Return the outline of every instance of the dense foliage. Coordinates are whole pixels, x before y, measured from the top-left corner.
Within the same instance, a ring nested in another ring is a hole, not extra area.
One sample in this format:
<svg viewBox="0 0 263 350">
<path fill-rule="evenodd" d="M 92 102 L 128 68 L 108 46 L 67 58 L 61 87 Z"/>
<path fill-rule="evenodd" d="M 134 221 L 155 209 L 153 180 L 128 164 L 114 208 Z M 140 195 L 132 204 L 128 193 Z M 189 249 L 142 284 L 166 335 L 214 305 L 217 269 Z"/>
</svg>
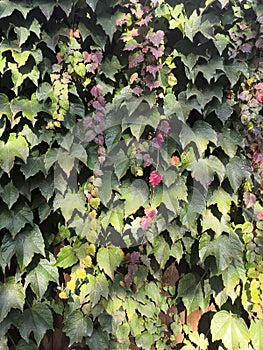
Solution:
<svg viewBox="0 0 263 350">
<path fill-rule="evenodd" d="M 263 326 L 263 139 L 262 130 L 263 76 L 261 52 L 263 45 L 263 3 L 259 0 L 184 0 L 100 0 L 14 1 L 0 0 L 0 194 L 0 349 L 130 349 L 221 349 L 261 350 Z"/>
</svg>

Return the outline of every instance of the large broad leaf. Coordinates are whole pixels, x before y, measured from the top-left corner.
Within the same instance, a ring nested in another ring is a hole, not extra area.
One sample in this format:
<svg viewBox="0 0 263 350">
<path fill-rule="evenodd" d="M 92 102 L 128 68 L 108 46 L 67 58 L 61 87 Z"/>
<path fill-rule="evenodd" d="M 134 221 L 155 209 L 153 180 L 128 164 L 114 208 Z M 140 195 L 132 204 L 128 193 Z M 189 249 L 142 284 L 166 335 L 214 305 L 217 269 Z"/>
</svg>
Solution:
<svg viewBox="0 0 263 350">
<path fill-rule="evenodd" d="M 21 283 L 20 282 L 16 282 L 14 278 L 9 278 L 6 282 L 2 284 L 1 282 L 0 287 L 0 323 L 2 322 L 10 311 L 12 309 L 20 309 L 22 312 L 23 308 L 25 299 L 25 292 L 23 287 Z"/>
<path fill-rule="evenodd" d="M 19 196 L 19 191 L 14 185 L 12 180 L 4 187 L 3 191 L 0 191 L 0 194 L 3 201 L 7 204 L 9 209 L 13 206 L 14 203 L 18 200 Z"/>
<path fill-rule="evenodd" d="M 242 262 L 243 256 L 243 247 L 242 243 L 239 238 L 234 232 L 230 232 L 229 235 L 222 235 L 215 239 L 211 241 L 211 237 L 207 234 L 203 234 L 200 240 L 199 247 L 199 255 L 201 262 L 204 262 L 206 258 L 210 255 L 215 256 L 217 267 L 220 273 L 232 264 L 233 260 L 238 260 L 236 261 Z"/>
<path fill-rule="evenodd" d="M 97 254 L 97 261 L 99 268 L 105 272 L 113 281 L 114 278 L 114 272 L 118 266 L 119 266 L 123 259 L 124 255 L 123 251 L 120 248 L 116 247 L 104 247 L 100 248 Z"/>
<path fill-rule="evenodd" d="M 109 348 L 109 340 L 108 333 L 104 332 L 99 328 L 98 331 L 96 328 L 93 332 L 91 337 L 87 337 L 86 341 L 88 345 L 90 350 L 98 350 L 96 349 L 104 350 L 108 350 Z"/>
<path fill-rule="evenodd" d="M 62 248 L 61 248 L 57 256 L 57 259 L 56 266 L 66 268 L 71 266 L 77 263 L 78 261 L 78 259 L 72 246 L 66 246 Z"/>
<path fill-rule="evenodd" d="M 170 256 L 170 248 L 168 244 L 162 236 L 161 236 L 157 238 L 153 251 L 155 257 L 157 261 L 160 265 L 160 268 L 163 269 L 168 260 Z"/>
<path fill-rule="evenodd" d="M 181 297 L 184 304 L 189 314 L 190 313 L 200 307 L 204 311 L 207 306 L 208 302 L 209 301 L 205 299 L 203 288 L 203 281 L 197 273 L 188 273 L 179 281 L 178 290 L 178 297 Z"/>
<path fill-rule="evenodd" d="M 238 316 L 224 310 L 216 313 L 213 317 L 211 323 L 212 342 L 219 340 L 223 342 L 224 346 L 228 349 L 246 348 L 250 340 L 249 332 L 245 322 L 242 318 Z"/>
<path fill-rule="evenodd" d="M 86 210 L 85 205 L 86 205 L 84 196 L 78 193 L 67 193 L 65 197 L 60 199 L 58 204 L 57 205 L 59 206 L 66 221 L 70 220 L 74 212 L 74 211 L 78 211 L 81 214 L 86 213 Z"/>
<path fill-rule="evenodd" d="M 250 176 L 250 168 L 247 163 L 245 159 L 236 156 L 230 160 L 226 167 L 226 174 L 229 180 L 231 186 L 235 192 L 236 192 L 244 179 L 245 178 L 249 178 Z"/>
<path fill-rule="evenodd" d="M 214 179 L 214 174 L 218 174 L 217 175 L 221 183 L 223 181 L 225 173 L 225 168 L 222 162 L 216 157 L 212 155 L 208 158 L 202 159 L 203 158 L 198 159 L 198 161 L 193 164 L 190 165 L 189 169 L 192 170 L 192 174 L 193 178 L 202 184 L 205 189 L 208 189 L 208 187 Z"/>
<path fill-rule="evenodd" d="M 56 266 L 54 266 L 55 262 L 55 261 L 54 257 L 50 254 L 49 253 L 50 260 L 45 259 L 41 259 L 36 267 L 27 274 L 25 281 L 25 286 L 29 285 L 30 284 L 33 291 L 39 299 L 41 299 L 46 291 L 50 282 L 54 282 L 58 284 L 59 282 L 59 277 L 58 270 Z"/>
<path fill-rule="evenodd" d="M 226 213 L 229 213 L 232 201 L 235 201 L 234 195 L 233 197 L 228 193 L 223 190 L 224 189 L 220 187 L 220 188 L 213 192 L 212 196 L 208 199 L 207 204 L 209 206 L 215 204 L 217 205 L 218 209 L 224 216 L 228 214 Z"/>
<path fill-rule="evenodd" d="M 21 270 L 28 266 L 32 259 L 35 253 L 41 254 L 43 257 L 45 254 L 45 246 L 43 238 L 40 230 L 38 226 L 34 225 L 33 227 L 28 227 L 22 231 L 19 235 L 17 235 L 15 239 L 17 260 Z"/>
<path fill-rule="evenodd" d="M 194 124 L 193 128 L 185 124 L 182 128 L 181 132 L 180 133 L 180 140 L 184 150 L 186 146 L 192 142 L 194 142 L 196 145 L 200 154 L 203 154 L 207 147 L 209 142 L 213 142 L 216 146 L 217 142 L 217 134 L 209 124 L 203 121 L 198 121 Z"/>
<path fill-rule="evenodd" d="M 153 334 L 146 331 L 140 334 L 141 335 L 136 336 L 135 341 L 138 347 L 141 347 L 142 349 L 149 350 L 151 349 L 153 344 L 154 344 L 154 338 Z"/>
<path fill-rule="evenodd" d="M 234 130 L 225 129 L 223 132 L 218 134 L 218 144 L 230 158 L 233 158 L 236 154 L 238 147 L 238 146 L 242 147 L 244 141 L 241 136 L 237 134 Z"/>
<path fill-rule="evenodd" d="M 121 192 L 122 195 L 121 199 L 125 199 L 125 217 L 129 217 L 128 216 L 135 213 L 140 207 L 145 205 L 148 200 L 149 192 L 148 186 L 147 186 L 146 182 L 145 182 L 141 180 L 136 180 L 131 183 L 127 181 L 122 185 Z"/>
<path fill-rule="evenodd" d="M 13 238 L 14 238 L 21 229 L 28 223 L 28 224 L 32 224 L 33 222 L 33 215 L 32 211 L 28 206 L 27 204 L 19 203 L 14 206 L 12 210 L 7 210 L 3 208 L 1 211 L 0 216 L 0 229 L 4 228 L 8 230 Z"/>
<path fill-rule="evenodd" d="M 262 338 L 263 330 L 263 321 L 261 318 L 260 320 L 254 319 L 256 320 L 251 320 L 250 329 L 249 327 L 249 332 L 252 343 L 254 349 L 263 349 L 263 336 Z"/>
<path fill-rule="evenodd" d="M 91 301 L 92 307 L 93 307 L 97 304 L 101 298 L 101 297 L 108 298 L 109 290 L 109 282 L 104 274 L 98 274 L 100 275 L 96 276 L 89 275 L 88 280 L 89 278 L 89 282 L 83 285 L 81 288 L 80 298 L 84 301 L 87 299 Z"/>
<path fill-rule="evenodd" d="M 28 146 L 26 140 L 23 136 L 19 135 L 17 138 L 15 133 L 11 133 L 8 139 L 7 143 L 5 143 L 1 142 L 0 147 L 0 166 L 3 170 L 9 174 L 14 165 L 15 156 L 16 157 L 21 158 L 25 163 L 30 152 L 29 151 Z"/>
<path fill-rule="evenodd" d="M 94 12 L 95 12 L 97 4 L 99 0 L 86 0 L 86 3 L 90 6 L 93 11 Z"/>
<path fill-rule="evenodd" d="M 31 307 L 33 308 L 26 309 L 22 315 L 19 320 L 19 331 L 21 335 L 24 340 L 29 341 L 29 337 L 32 331 L 39 347 L 39 345 L 47 330 L 53 329 L 53 318 L 52 313 L 49 308 L 46 304 L 36 304 Z"/>
<path fill-rule="evenodd" d="M 83 337 L 91 336 L 93 329 L 93 324 L 91 320 L 88 316 L 84 316 L 82 312 L 79 310 L 75 310 L 69 314 L 66 318 L 64 322 L 64 325 L 63 330 L 65 333 L 70 339 L 70 347 L 73 343 L 77 343 L 82 341 Z"/>
</svg>

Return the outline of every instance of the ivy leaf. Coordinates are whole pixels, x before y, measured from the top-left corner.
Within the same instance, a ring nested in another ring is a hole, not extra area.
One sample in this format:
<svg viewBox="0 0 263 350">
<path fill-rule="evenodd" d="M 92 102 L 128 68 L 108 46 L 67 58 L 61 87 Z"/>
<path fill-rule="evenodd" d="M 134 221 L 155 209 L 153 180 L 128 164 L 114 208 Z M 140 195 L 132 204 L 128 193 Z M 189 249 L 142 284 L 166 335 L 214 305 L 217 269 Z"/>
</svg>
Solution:
<svg viewBox="0 0 263 350">
<path fill-rule="evenodd" d="M 228 236 L 224 234 L 211 241 L 210 235 L 203 234 L 200 240 L 199 245 L 199 255 L 200 259 L 204 264 L 205 259 L 210 255 L 215 256 L 217 267 L 219 271 L 223 271 L 230 266 L 233 260 L 239 261 L 241 264 L 243 261 L 243 245 L 238 236 L 234 232 L 230 232 Z"/>
<path fill-rule="evenodd" d="M 25 310 L 21 316 L 18 322 L 19 327 L 19 331 L 23 339 L 28 342 L 29 340 L 30 333 L 33 332 L 36 341 L 38 346 L 43 338 L 47 330 L 53 329 L 53 319 L 52 312 L 46 304 L 39 304 L 41 303 L 33 305 L 31 308 Z"/>
<path fill-rule="evenodd" d="M 35 124 L 35 117 L 36 119 L 38 113 L 42 111 L 43 109 L 42 105 L 39 103 L 36 97 L 36 94 L 33 94 L 30 100 L 24 97 L 18 97 L 12 100 L 11 105 L 11 110 L 13 114 L 14 115 L 15 115 L 20 112 L 22 112 L 22 115 L 29 120 L 30 120 L 33 125 Z"/>
<path fill-rule="evenodd" d="M 170 248 L 168 244 L 162 236 L 161 236 L 159 237 L 158 237 L 155 243 L 155 246 L 153 250 L 154 255 L 157 261 L 160 265 L 160 267 L 162 270 L 165 266 L 170 256 Z"/>
<path fill-rule="evenodd" d="M 26 179 L 35 175 L 39 172 L 45 174 L 45 167 L 43 157 L 30 157 L 26 160 L 28 161 L 24 164 L 22 164 L 21 168 L 20 168 Z"/>
<path fill-rule="evenodd" d="M 64 325 L 63 330 L 70 340 L 70 342 L 69 346 L 70 346 L 74 343 L 77 343 L 82 341 L 83 337 L 91 336 L 93 329 L 93 324 L 91 320 L 88 316 L 84 316 L 82 312 L 79 310 L 75 310 L 68 314 L 64 321 Z"/>
<path fill-rule="evenodd" d="M 25 292 L 23 287 L 21 283 L 14 280 L 16 279 L 12 277 L 9 277 L 5 283 L 0 283 L 0 323 L 2 322 L 10 311 L 12 309 L 20 309 L 22 312 L 23 308 L 25 299 Z"/>
<path fill-rule="evenodd" d="M 105 272 L 113 281 L 114 277 L 114 272 L 118 266 L 119 266 L 123 259 L 124 255 L 123 251 L 120 248 L 116 247 L 103 247 L 98 250 L 97 257 L 97 261 L 99 268 Z"/>
<path fill-rule="evenodd" d="M 102 70 L 106 77 L 112 80 L 112 81 L 116 81 L 115 74 L 120 70 L 122 66 L 121 66 L 119 61 L 117 57 L 115 56 L 113 56 L 111 60 L 108 58 L 104 59 L 106 60 L 102 63 Z M 110 18 L 111 21 L 114 19 Z M 103 19 L 104 21 L 104 18 Z"/>
<path fill-rule="evenodd" d="M 10 119 L 12 114 L 11 111 L 10 106 L 10 102 L 8 98 L 5 94 L 1 93 L 0 96 L 0 116 L 3 117 L 1 116 L 5 115 Z"/>
<path fill-rule="evenodd" d="M 49 255 L 50 259 L 49 260 L 45 259 L 40 259 L 40 260 L 37 266 L 27 274 L 25 281 L 25 287 L 27 287 L 30 283 L 32 291 L 36 294 L 37 298 L 41 299 L 44 295 L 47 289 L 50 282 L 59 283 L 59 278 L 58 269 L 53 265 L 55 265 L 55 261 L 54 257 L 50 254 Z"/>
<path fill-rule="evenodd" d="M 263 333 L 263 320 L 261 319 L 254 319 L 256 320 L 251 320 L 250 328 L 249 329 L 249 333 L 254 350 L 255 349 L 262 349 L 263 347 L 263 339 L 261 336 Z"/>
<path fill-rule="evenodd" d="M 238 146 L 243 147 L 243 142 L 244 142 L 241 136 L 239 135 L 233 130 L 225 129 L 227 130 L 223 130 L 223 132 L 218 134 L 218 144 L 230 158 L 233 158 L 236 154 L 238 147 Z"/>
<path fill-rule="evenodd" d="M 29 340 L 29 342 L 27 342 L 22 339 L 21 339 L 16 346 L 16 350 L 37 350 L 39 349 L 32 340 Z"/>
<path fill-rule="evenodd" d="M 19 43 L 19 47 L 21 47 L 27 40 L 30 35 L 30 31 L 28 29 L 24 27 L 20 27 L 16 26 L 14 29 L 14 30 L 17 35 L 18 43 Z"/>
<path fill-rule="evenodd" d="M 224 50 L 231 42 L 230 38 L 226 35 L 225 34 L 217 33 L 213 39 L 214 44 L 216 47 L 220 55 L 221 56 Z"/>
<path fill-rule="evenodd" d="M 99 300 L 103 297 L 107 299 L 108 298 L 109 290 L 109 282 L 104 274 L 98 274 L 100 275 L 96 276 L 89 275 L 89 282 L 82 287 L 81 290 L 81 294 L 84 298 L 88 295 L 91 302 L 92 306 L 93 307 L 98 304 Z"/>
<path fill-rule="evenodd" d="M 224 190 L 224 189 L 220 187 L 220 188 L 213 192 L 212 196 L 208 199 L 207 204 L 209 206 L 215 204 L 217 205 L 218 209 L 224 216 L 228 214 L 229 213 L 231 204 L 234 200 L 230 194 L 225 191 Z"/>
<path fill-rule="evenodd" d="M 203 282 L 199 275 L 196 273 L 188 273 L 179 280 L 178 291 L 178 297 L 181 297 L 184 304 L 189 314 L 193 311 L 198 309 L 200 307 L 204 311 L 207 305 L 207 301 L 204 296 L 203 287 Z"/>
<path fill-rule="evenodd" d="M 109 348 L 109 344 L 108 333 L 104 332 L 100 329 L 94 329 L 93 333 L 92 333 L 91 337 L 87 337 L 86 341 L 88 345 L 91 350 L 95 349 L 108 350 Z"/>
<path fill-rule="evenodd" d="M 248 67 L 246 63 L 245 62 L 235 61 L 228 65 L 226 65 L 224 66 L 224 70 L 228 79 L 229 79 L 232 88 L 236 83 L 237 83 L 241 75 L 244 75 L 247 79 L 249 76 Z"/>
<path fill-rule="evenodd" d="M 99 0 L 86 0 L 86 2 L 91 8 L 93 12 L 95 12 L 97 4 Z"/>
<path fill-rule="evenodd" d="M 140 207 L 145 205 L 145 204 L 148 200 L 149 190 L 147 185 L 144 181 L 140 180 L 136 180 L 131 183 L 127 181 L 122 184 L 121 191 L 121 199 L 125 199 L 125 217 L 129 217 L 128 216 L 135 213 Z"/>
<path fill-rule="evenodd" d="M 223 310 L 216 313 L 213 317 L 211 323 L 211 327 L 212 341 L 216 341 L 219 340 L 223 342 L 224 346 L 228 349 L 233 349 L 241 347 L 247 347 L 250 340 L 249 332 L 244 320 L 240 317 L 224 310 Z"/>
<path fill-rule="evenodd" d="M 137 346 L 142 348 L 146 350 L 150 350 L 151 349 L 153 344 L 154 344 L 154 338 L 153 334 L 146 331 L 142 333 L 141 334 L 136 336 L 135 341 Z"/>
<path fill-rule="evenodd" d="M 38 226 L 34 225 L 33 227 L 28 227 L 22 231 L 19 235 L 17 235 L 15 239 L 16 251 L 17 258 L 20 269 L 24 270 L 25 267 L 29 265 L 35 253 L 40 253 L 43 257 L 45 254 L 45 246 L 43 238 L 40 230 Z"/>
<path fill-rule="evenodd" d="M 75 210 L 79 211 L 80 214 L 85 213 L 86 213 L 85 202 L 85 197 L 78 193 L 67 193 L 65 197 L 60 200 L 59 201 L 58 206 L 59 206 L 66 221 L 70 220 Z"/>
<path fill-rule="evenodd" d="M 72 266 L 78 262 L 78 259 L 74 251 L 73 247 L 72 247 L 68 245 L 61 248 L 57 256 L 57 259 L 56 266 L 64 268 L 68 268 L 68 267 Z"/>
<path fill-rule="evenodd" d="M 3 191 L 0 192 L 1 193 L 1 197 L 6 204 L 7 204 L 9 209 L 11 209 L 11 208 L 16 201 L 18 200 L 19 196 L 19 192 L 17 188 L 13 185 L 13 181 L 12 180 L 4 187 Z"/>
<path fill-rule="evenodd" d="M 231 186 L 235 192 L 237 191 L 241 184 L 244 179 L 245 178 L 249 178 L 250 176 L 250 169 L 245 160 L 245 159 L 236 156 L 236 157 L 232 158 L 226 166 L 226 174 L 229 180 Z"/>
<path fill-rule="evenodd" d="M 28 146 L 26 140 L 23 136 L 19 135 L 17 138 L 15 133 L 11 133 L 8 139 L 8 142 L 4 144 L 0 145 L 0 166 L 6 173 L 10 174 L 11 169 L 13 168 L 14 164 L 15 157 L 21 158 L 25 163 L 30 152 L 29 151 Z"/>
<path fill-rule="evenodd" d="M 28 224 L 32 224 L 33 220 L 33 214 L 31 210 L 27 204 L 25 203 L 20 203 L 16 205 L 15 205 L 11 212 L 11 210 L 2 209 L 0 215 L 0 229 L 4 228 L 8 230 L 13 238 L 14 238 L 21 229 L 28 223 Z"/>
</svg>

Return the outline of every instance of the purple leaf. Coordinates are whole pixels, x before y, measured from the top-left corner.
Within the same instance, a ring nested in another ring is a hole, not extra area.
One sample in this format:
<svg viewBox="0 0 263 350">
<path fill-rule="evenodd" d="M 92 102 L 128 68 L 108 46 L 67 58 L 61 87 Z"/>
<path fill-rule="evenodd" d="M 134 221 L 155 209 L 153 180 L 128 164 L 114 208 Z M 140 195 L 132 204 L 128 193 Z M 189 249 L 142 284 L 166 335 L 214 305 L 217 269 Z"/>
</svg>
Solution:
<svg viewBox="0 0 263 350">
<path fill-rule="evenodd" d="M 164 66 L 160 64 L 160 65 L 155 66 L 149 65 L 151 66 L 146 66 L 146 72 L 150 72 L 148 73 L 152 74 L 153 77 L 156 78 L 156 73 Z"/>
<path fill-rule="evenodd" d="M 133 92 L 136 96 L 140 96 L 143 91 L 143 89 L 139 87 L 134 87 L 136 88 L 133 88 L 132 92 L 133 90 Z"/>
<path fill-rule="evenodd" d="M 164 37 L 164 32 L 161 30 L 159 30 L 156 32 L 151 33 L 148 37 L 151 43 L 157 46 L 159 46 L 162 41 L 163 41 Z"/>
<path fill-rule="evenodd" d="M 164 48 L 162 47 L 158 49 L 154 48 L 155 47 L 150 47 L 150 50 L 154 57 L 157 59 L 163 56 L 164 52 Z"/>
<path fill-rule="evenodd" d="M 136 54 L 129 58 L 129 68 L 133 68 L 138 66 L 138 64 L 144 61 L 144 56 L 141 52 L 141 54 L 137 55 L 139 54 Z"/>
</svg>

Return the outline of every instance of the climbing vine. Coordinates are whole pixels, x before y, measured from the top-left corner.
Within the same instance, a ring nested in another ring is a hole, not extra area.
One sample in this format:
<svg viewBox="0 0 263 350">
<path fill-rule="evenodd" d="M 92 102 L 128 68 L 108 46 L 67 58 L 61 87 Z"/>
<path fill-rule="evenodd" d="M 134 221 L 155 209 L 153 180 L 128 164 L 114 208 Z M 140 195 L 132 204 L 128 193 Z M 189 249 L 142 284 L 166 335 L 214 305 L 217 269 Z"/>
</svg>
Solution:
<svg viewBox="0 0 263 350">
<path fill-rule="evenodd" d="M 99 0 L 16 1 L 0 0 L 0 7 L 0 337 L 0 349 L 158 349 L 240 349 L 257 350 L 262 348 L 263 310 L 263 263 L 262 258 L 263 236 L 263 172 L 262 133 L 263 73 L 262 68 L 263 22 L 261 1 L 213 0 L 200 1 L 128 0 Z"/>
</svg>

